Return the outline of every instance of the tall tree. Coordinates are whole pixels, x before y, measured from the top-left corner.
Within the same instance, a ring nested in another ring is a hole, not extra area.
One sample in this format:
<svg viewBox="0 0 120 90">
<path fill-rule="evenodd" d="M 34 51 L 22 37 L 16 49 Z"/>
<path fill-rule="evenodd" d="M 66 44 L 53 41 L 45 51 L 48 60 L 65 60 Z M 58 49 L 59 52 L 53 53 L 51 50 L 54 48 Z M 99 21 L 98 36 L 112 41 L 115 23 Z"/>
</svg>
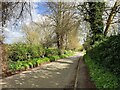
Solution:
<svg viewBox="0 0 120 90">
<path fill-rule="evenodd" d="M 84 17 L 84 20 L 90 23 L 90 25 L 92 33 L 92 40 L 93 44 L 96 40 L 98 40 L 99 33 L 100 34 L 104 33 L 103 32 L 104 25 L 103 22 L 103 18 L 102 18 L 105 7 L 105 2 L 85 2 L 83 3 L 79 5 L 78 4 L 78 8 Z"/>
<path fill-rule="evenodd" d="M 48 2 L 47 5 L 50 12 L 49 16 L 48 16 L 53 22 L 52 24 L 54 25 L 55 29 L 56 36 L 57 40 L 57 44 L 59 51 L 60 49 L 61 54 L 62 52 L 65 48 L 65 37 L 67 37 L 66 34 L 67 33 L 73 29 L 73 28 L 77 26 L 80 21 L 78 17 L 78 15 L 76 15 L 76 11 L 74 7 L 75 6 L 74 3 L 57 2 L 56 2 Z"/>
<path fill-rule="evenodd" d="M 120 0 L 116 0 L 115 4 L 114 5 L 111 9 L 111 11 L 108 17 L 106 25 L 104 32 L 105 36 L 107 35 L 109 29 L 112 22 L 118 11 L 120 11 Z"/>
<path fill-rule="evenodd" d="M 51 20 L 50 22 L 49 18 L 43 17 L 44 19 L 41 18 L 40 23 L 39 21 L 37 22 L 31 22 L 30 24 L 26 25 L 23 26 L 23 29 L 22 29 L 25 34 L 26 42 L 26 43 L 30 44 L 34 44 L 43 45 L 44 47 L 48 47 L 51 46 L 52 42 L 53 44 L 55 40 L 53 40 L 54 35 L 54 31 L 51 25 L 50 24 Z"/>
<path fill-rule="evenodd" d="M 7 22 L 11 20 L 12 19 L 14 19 L 16 23 L 17 20 L 21 20 L 24 16 L 26 12 L 29 12 L 29 14 L 31 10 L 30 7 L 31 9 L 30 3 L 26 2 L 0 2 L 0 7 L 1 5 L 0 9 L 0 13 L 2 14 L 0 19 L 2 20 L 0 20 L 1 28 L 0 37 L 3 39 L 0 39 L 0 58 L 1 64 L 0 62 L 1 66 L 0 64 L 1 68 L 2 66 L 2 70 L 4 73 L 7 69 L 7 58 L 5 50 L 5 45 L 3 44 L 4 34 L 4 27 L 6 26 Z"/>
</svg>

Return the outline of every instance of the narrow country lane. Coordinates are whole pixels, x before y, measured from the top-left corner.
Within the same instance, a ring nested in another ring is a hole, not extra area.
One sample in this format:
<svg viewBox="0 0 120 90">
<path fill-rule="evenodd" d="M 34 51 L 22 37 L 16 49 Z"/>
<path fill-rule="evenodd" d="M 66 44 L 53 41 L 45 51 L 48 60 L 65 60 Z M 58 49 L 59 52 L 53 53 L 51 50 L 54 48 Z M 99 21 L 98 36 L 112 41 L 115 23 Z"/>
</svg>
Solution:
<svg viewBox="0 0 120 90">
<path fill-rule="evenodd" d="M 46 64 L 43 65 L 37 68 L 33 69 L 29 71 L 25 71 L 19 74 L 14 75 L 1 80 L 0 84 L 2 84 L 2 88 L 62 88 L 69 87 L 70 84 L 73 80 L 74 79 L 77 67 L 77 66 L 80 56 L 83 56 L 81 55 L 83 54 L 79 53 L 74 56 L 64 59 L 60 59 L 54 62 L 53 62 Z"/>
</svg>

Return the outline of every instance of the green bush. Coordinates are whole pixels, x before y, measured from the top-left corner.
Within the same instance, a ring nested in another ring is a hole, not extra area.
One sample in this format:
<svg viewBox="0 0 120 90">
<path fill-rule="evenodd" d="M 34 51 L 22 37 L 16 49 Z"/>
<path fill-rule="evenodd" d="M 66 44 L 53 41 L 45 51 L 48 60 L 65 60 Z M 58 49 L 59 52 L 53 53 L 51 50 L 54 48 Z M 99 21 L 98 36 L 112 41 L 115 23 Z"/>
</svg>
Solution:
<svg viewBox="0 0 120 90">
<path fill-rule="evenodd" d="M 64 58 L 68 57 L 68 54 L 64 54 L 60 55 L 60 58 Z"/>
<path fill-rule="evenodd" d="M 91 57 L 91 59 L 93 59 L 96 63 L 100 62 L 99 63 L 101 66 L 106 68 L 106 70 L 110 70 L 108 71 L 112 72 L 117 75 L 120 75 L 120 64 L 119 66 L 120 60 L 120 35 L 116 36 L 112 36 L 110 37 L 106 40 L 100 43 L 90 50 L 88 52 Z"/>
<path fill-rule="evenodd" d="M 64 54 L 63 54 L 58 57 L 63 58 L 64 58 L 74 55 L 74 52 L 70 50 L 64 50 Z"/>
<path fill-rule="evenodd" d="M 38 66 L 39 65 L 41 64 L 41 60 L 39 58 L 37 61 Z"/>
<path fill-rule="evenodd" d="M 23 64 L 23 65 L 25 69 L 29 69 L 30 66 L 28 65 L 30 64 L 24 63 Z"/>
<path fill-rule="evenodd" d="M 50 61 L 50 62 L 60 59 L 60 56 L 56 55 L 54 56 L 50 56 L 48 57 Z"/>
<path fill-rule="evenodd" d="M 17 60 L 22 61 L 27 60 L 35 58 L 38 58 L 44 56 L 44 52 L 45 52 L 43 48 L 41 47 L 43 46 L 38 45 L 34 45 L 20 44 L 11 44 L 13 45 L 9 45 L 8 48 L 8 58 L 13 61 L 19 61 Z"/>
<path fill-rule="evenodd" d="M 81 44 L 77 50 L 78 51 L 83 51 L 84 49 L 82 45 Z"/>
<path fill-rule="evenodd" d="M 60 50 L 56 49 L 48 48 L 50 49 L 45 49 L 45 56 L 47 57 L 55 55 L 58 55 L 59 51 Z"/>
<path fill-rule="evenodd" d="M 87 59 L 85 59 L 86 63 L 88 63 L 88 66 L 92 68 L 89 69 L 93 71 L 90 71 L 96 75 L 91 74 L 92 76 L 92 77 L 96 83 L 97 86 L 103 88 L 108 87 L 106 88 L 120 87 L 120 64 L 119 66 L 120 62 L 120 35 L 116 35 L 118 36 L 112 36 L 100 42 L 96 42 L 93 46 L 94 47 L 90 49 L 85 53 L 87 53 L 86 55 L 90 57 L 91 60 L 89 60 L 89 63 Z M 90 64 L 90 63 L 94 63 L 93 66 L 91 65 Z M 99 71 L 100 69 L 100 73 Z M 93 67 L 94 66 L 96 67 Z"/>
<path fill-rule="evenodd" d="M 38 58 L 44 55 L 44 50 L 41 46 L 35 45 L 31 46 L 30 45 L 31 50 L 31 54 L 30 54 L 32 58 Z"/>
<path fill-rule="evenodd" d="M 71 56 L 74 55 L 74 52 L 70 50 L 69 50 L 65 53 L 65 57 Z"/>
<path fill-rule="evenodd" d="M 32 62 L 28 62 L 29 67 L 32 68 L 33 68 L 33 63 Z"/>
<path fill-rule="evenodd" d="M 87 65 L 90 71 L 91 80 L 95 82 L 93 83 L 95 83 L 97 88 L 118 88 L 119 84 L 118 81 L 118 77 L 117 77 L 112 73 L 108 71 L 107 71 L 102 67 L 94 62 L 88 55 L 86 55 L 84 56 L 85 62 Z"/>
<path fill-rule="evenodd" d="M 60 58 L 57 54 L 56 56 L 53 56 L 55 59 L 56 60 Z"/>
<path fill-rule="evenodd" d="M 34 45 L 20 44 L 14 44 L 6 46 L 8 47 L 8 51 L 9 65 L 9 69 L 13 71 L 18 70 L 22 70 L 20 69 L 24 70 L 29 68 L 33 68 L 36 67 L 42 63 L 51 61 L 51 62 L 56 60 L 60 58 L 63 58 L 73 55 L 73 52 L 71 51 L 65 51 L 65 54 L 64 54 L 60 56 L 58 56 L 59 52 L 59 50 L 58 49 L 48 48 L 50 49 L 45 49 L 42 47 L 38 45 Z M 45 56 L 47 57 L 44 57 Z"/>
<path fill-rule="evenodd" d="M 51 60 L 47 57 L 45 57 L 44 60 L 45 61 L 47 62 Z"/>
<path fill-rule="evenodd" d="M 66 56 L 63 54 L 58 57 L 62 58 L 65 58 Z"/>
<path fill-rule="evenodd" d="M 9 67 L 8 68 L 13 71 L 17 70 L 16 69 L 16 63 L 12 61 L 13 62 L 9 62 Z"/>
<path fill-rule="evenodd" d="M 45 62 L 46 62 L 50 61 L 50 59 L 46 57 L 44 58 L 36 58 L 26 61 L 20 61 L 14 62 L 16 61 L 10 61 L 9 64 L 9 70 L 10 70 L 14 71 L 24 69 L 22 70 L 26 69 L 36 67 L 41 64 Z"/>
<path fill-rule="evenodd" d="M 14 61 L 10 62 L 9 67 L 9 69 L 13 71 L 18 70 L 24 69 L 25 68 L 22 61 L 12 62 Z"/>
<path fill-rule="evenodd" d="M 55 61 L 55 58 L 52 56 L 47 57 L 50 59 L 50 63 L 51 62 Z"/>
</svg>

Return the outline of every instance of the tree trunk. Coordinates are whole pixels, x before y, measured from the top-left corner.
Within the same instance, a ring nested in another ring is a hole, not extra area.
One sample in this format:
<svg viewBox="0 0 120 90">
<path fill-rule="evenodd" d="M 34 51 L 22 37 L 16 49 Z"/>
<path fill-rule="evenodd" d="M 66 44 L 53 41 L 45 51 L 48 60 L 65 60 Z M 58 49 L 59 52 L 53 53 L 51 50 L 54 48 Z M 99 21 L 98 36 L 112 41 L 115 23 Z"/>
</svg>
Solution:
<svg viewBox="0 0 120 90">
<path fill-rule="evenodd" d="M 105 37 L 106 36 L 109 29 L 112 21 L 113 21 L 114 17 L 116 14 L 117 5 L 117 1 L 116 1 L 109 16 L 107 22 L 106 27 L 104 33 Z"/>
<path fill-rule="evenodd" d="M 0 66 L 2 71 L 0 71 L 0 74 L 2 72 L 6 72 L 7 70 L 7 57 L 6 53 L 5 46 L 2 42 L 1 40 L 0 43 Z"/>
<path fill-rule="evenodd" d="M 64 50 L 64 35 L 61 34 L 60 37 L 60 53 L 63 54 Z"/>
</svg>

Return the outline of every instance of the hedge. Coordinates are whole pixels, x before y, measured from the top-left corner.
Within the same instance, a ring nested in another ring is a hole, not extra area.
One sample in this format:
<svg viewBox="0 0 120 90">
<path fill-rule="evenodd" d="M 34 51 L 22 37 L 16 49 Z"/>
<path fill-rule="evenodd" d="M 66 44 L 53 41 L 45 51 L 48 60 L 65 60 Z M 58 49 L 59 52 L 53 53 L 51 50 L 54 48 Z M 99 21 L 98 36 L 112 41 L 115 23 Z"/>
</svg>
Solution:
<svg viewBox="0 0 120 90">
<path fill-rule="evenodd" d="M 108 37 L 109 38 L 103 40 L 102 42 L 98 42 L 95 44 L 94 44 L 93 48 L 89 49 L 84 57 L 85 59 L 86 65 L 87 63 L 89 67 L 91 72 L 91 76 L 92 78 L 95 82 L 98 87 L 103 88 L 112 88 L 117 87 L 115 88 L 119 87 L 120 89 L 120 35 L 116 35 L 118 36 L 114 36 Z M 95 74 L 92 74 L 93 73 Z"/>
</svg>

